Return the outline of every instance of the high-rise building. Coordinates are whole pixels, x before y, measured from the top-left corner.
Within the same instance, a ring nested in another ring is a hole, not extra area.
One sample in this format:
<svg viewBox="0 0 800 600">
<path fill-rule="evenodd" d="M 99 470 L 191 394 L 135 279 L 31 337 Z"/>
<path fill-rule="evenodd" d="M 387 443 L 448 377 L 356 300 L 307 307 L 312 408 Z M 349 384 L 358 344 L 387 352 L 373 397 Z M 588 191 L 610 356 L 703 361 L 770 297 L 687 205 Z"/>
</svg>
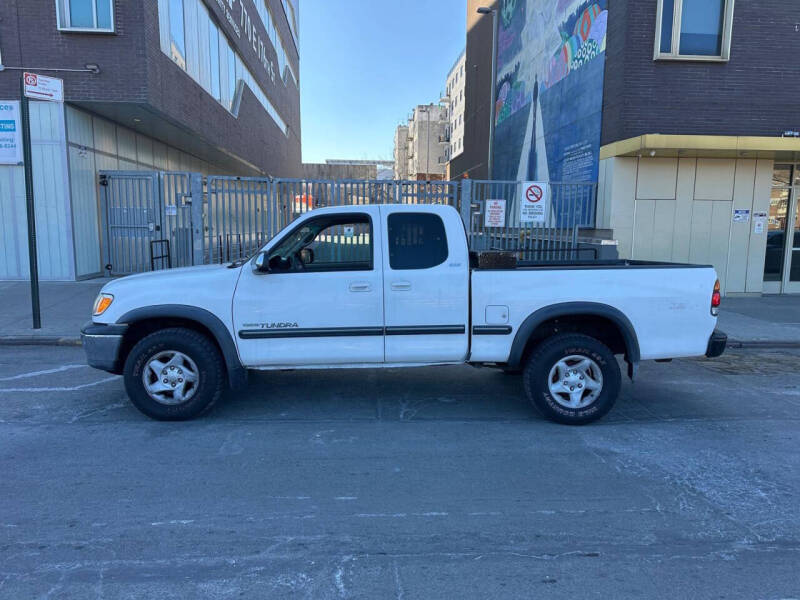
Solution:
<svg viewBox="0 0 800 600">
<path fill-rule="evenodd" d="M 451 154 L 448 164 L 448 179 L 460 179 L 466 177 L 474 179 L 486 179 L 488 175 L 489 126 L 491 111 L 491 64 L 493 31 L 491 14 L 485 15 L 476 12 L 479 7 L 499 8 L 500 0 L 467 0 L 466 31 L 466 47 L 464 52 L 463 105 L 459 99 L 458 109 L 463 112 L 463 129 L 462 140 L 458 142 L 458 151 Z M 453 136 L 451 131 L 451 146 Z"/>
<path fill-rule="evenodd" d="M 461 154 L 464 150 L 464 130 L 465 98 L 464 94 L 466 77 L 465 73 L 466 57 L 466 49 L 462 51 L 448 74 L 444 94 L 441 100 L 448 106 L 449 124 L 446 136 L 449 143 L 446 154 L 448 161 L 448 173 L 450 173 L 449 163 Z"/>
<path fill-rule="evenodd" d="M 33 129 L 33 163 L 41 278 L 69 280 L 103 273 L 100 241 L 105 226 L 100 204 L 98 177 L 99 170 L 162 170 L 241 175 L 301 176 L 298 33 L 298 0 L 7 0 L 0 4 L 0 60 L 6 69 L 0 72 L 0 104 L 12 112 L 18 109 L 21 68 L 64 79 L 64 102 L 31 101 Z M 23 278 L 28 276 L 23 170 L 13 158 L 0 165 L 0 239 L 0 278 Z"/>
</svg>

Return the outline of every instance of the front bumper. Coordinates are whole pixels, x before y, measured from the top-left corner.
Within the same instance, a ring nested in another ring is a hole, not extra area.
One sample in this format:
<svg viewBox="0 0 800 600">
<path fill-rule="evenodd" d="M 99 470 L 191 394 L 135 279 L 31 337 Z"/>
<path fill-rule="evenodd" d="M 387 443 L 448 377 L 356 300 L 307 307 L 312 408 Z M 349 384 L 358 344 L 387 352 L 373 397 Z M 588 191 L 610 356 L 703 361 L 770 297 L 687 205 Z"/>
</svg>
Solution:
<svg viewBox="0 0 800 600">
<path fill-rule="evenodd" d="M 81 331 L 82 342 L 89 366 L 117 374 L 122 373 L 123 363 L 121 359 L 120 351 L 127 325 L 88 323 L 84 325 Z"/>
<path fill-rule="evenodd" d="M 706 357 L 713 358 L 721 356 L 725 351 L 727 343 L 727 335 L 719 330 L 715 330 L 710 337 L 707 348 Z"/>
</svg>

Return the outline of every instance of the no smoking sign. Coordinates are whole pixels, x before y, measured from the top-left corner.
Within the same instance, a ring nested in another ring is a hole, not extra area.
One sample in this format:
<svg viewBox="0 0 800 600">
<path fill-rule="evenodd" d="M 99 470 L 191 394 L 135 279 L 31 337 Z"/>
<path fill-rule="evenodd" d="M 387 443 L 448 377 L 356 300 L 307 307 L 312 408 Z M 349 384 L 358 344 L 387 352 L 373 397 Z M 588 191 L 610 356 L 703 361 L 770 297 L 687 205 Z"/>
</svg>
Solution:
<svg viewBox="0 0 800 600">
<path fill-rule="evenodd" d="M 549 186 L 547 182 L 523 182 L 521 191 L 520 206 L 520 223 L 545 223 L 548 211 L 549 199 Z"/>
</svg>

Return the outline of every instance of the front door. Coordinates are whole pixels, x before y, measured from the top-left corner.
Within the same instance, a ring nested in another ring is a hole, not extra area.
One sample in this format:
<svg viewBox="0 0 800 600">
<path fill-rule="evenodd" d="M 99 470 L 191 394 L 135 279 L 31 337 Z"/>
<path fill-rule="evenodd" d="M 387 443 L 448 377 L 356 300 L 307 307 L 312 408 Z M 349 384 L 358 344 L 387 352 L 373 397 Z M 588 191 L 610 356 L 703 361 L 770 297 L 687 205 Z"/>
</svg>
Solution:
<svg viewBox="0 0 800 600">
<path fill-rule="evenodd" d="M 800 293 L 800 201 L 800 165 L 776 164 L 774 174 L 769 211 L 767 217 L 767 242 L 765 260 L 764 293 Z"/>
<path fill-rule="evenodd" d="M 432 363 L 459 362 L 465 360 L 468 350 L 468 332 L 469 270 L 466 240 L 463 231 L 457 231 L 447 238 L 443 218 L 434 212 L 420 212 L 412 206 L 388 206 L 382 208 L 386 237 L 383 256 L 386 336 L 385 341 L 385 359 L 387 363 Z"/>
<path fill-rule="evenodd" d="M 234 298 L 233 314 L 240 356 L 245 366 L 254 367 L 381 363 L 384 359 L 383 336 L 383 300 L 381 246 L 375 223 L 380 212 L 375 207 L 359 207 L 358 212 L 348 211 L 317 215 L 302 219 L 266 248 L 271 272 L 259 273 L 249 264 L 244 267 Z"/>
</svg>

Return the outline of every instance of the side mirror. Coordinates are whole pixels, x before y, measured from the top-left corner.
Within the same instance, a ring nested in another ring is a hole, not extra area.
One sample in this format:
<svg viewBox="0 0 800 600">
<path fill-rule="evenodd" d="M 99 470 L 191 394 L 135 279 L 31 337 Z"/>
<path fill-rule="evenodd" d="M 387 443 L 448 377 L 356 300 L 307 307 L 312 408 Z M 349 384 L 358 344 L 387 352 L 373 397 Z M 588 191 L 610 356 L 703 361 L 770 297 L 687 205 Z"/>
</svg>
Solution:
<svg viewBox="0 0 800 600">
<path fill-rule="evenodd" d="M 260 252 L 254 260 L 253 267 L 254 272 L 261 273 L 268 273 L 270 270 L 267 254 L 264 252 Z"/>
</svg>

